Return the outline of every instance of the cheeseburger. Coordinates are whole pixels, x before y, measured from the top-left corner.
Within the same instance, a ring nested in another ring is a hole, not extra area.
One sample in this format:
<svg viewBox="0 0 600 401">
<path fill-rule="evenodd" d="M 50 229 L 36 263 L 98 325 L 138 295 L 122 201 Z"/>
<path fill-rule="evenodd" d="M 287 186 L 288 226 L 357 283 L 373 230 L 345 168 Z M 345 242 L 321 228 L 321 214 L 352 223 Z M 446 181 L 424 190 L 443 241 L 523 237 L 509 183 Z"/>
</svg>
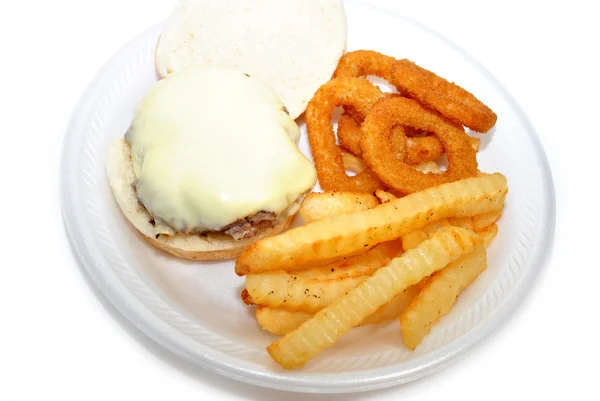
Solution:
<svg viewBox="0 0 600 401">
<path fill-rule="evenodd" d="M 218 260 L 236 257 L 248 246 L 259 238 L 282 231 L 290 222 L 306 192 L 312 189 L 316 181 L 316 173 L 313 165 L 298 149 L 300 130 L 281 101 L 268 86 L 241 70 L 208 66 L 195 66 L 159 81 L 139 104 L 127 133 L 110 147 L 107 164 L 109 183 L 124 215 L 151 244 L 178 257 L 196 260 Z"/>
</svg>

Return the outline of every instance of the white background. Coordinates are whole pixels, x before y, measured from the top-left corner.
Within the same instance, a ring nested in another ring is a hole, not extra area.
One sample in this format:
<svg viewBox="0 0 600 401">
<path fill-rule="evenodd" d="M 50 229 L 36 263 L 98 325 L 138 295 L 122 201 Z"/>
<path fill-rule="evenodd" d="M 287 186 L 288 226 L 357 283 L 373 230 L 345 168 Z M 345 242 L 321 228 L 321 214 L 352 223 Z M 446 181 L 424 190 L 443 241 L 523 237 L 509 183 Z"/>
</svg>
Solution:
<svg viewBox="0 0 600 401">
<path fill-rule="evenodd" d="M 575 399 L 598 399 L 597 365 L 600 354 L 597 319 L 599 308 L 598 208 L 596 162 L 600 142 L 599 47 L 600 30 L 594 1 L 410 1 L 374 0 L 375 4 L 386 5 L 437 30 L 470 52 L 503 82 L 529 116 L 546 149 L 554 175 L 558 209 L 556 238 L 550 259 L 529 296 L 511 319 L 494 335 L 446 370 L 412 384 L 376 392 L 328 398 L 276 392 L 239 384 L 187 365 L 154 345 L 132 327 L 97 293 L 75 260 L 65 237 L 58 198 L 58 166 L 64 130 L 77 98 L 100 67 L 120 46 L 169 13 L 174 1 L 114 0 L 93 1 L 75 0 L 32 1 L 1 1 L 0 11 L 0 400 L 32 400 L 54 398 L 69 400 L 171 399 L 176 400 L 218 399 L 223 400 L 392 400 L 403 399 L 494 400 L 557 396 Z"/>
</svg>

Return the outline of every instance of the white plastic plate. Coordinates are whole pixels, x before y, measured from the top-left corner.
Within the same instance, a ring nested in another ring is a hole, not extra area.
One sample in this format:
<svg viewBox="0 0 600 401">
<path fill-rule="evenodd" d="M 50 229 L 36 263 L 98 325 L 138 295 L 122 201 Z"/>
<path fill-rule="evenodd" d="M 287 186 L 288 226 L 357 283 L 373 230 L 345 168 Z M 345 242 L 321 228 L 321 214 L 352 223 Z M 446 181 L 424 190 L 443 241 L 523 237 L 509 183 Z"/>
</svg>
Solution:
<svg viewBox="0 0 600 401">
<path fill-rule="evenodd" d="M 171 351 L 202 367 L 241 381 L 284 390 L 331 393 L 359 391 L 386 387 L 414 380 L 437 370 L 475 345 L 507 318 L 527 294 L 542 265 L 552 243 L 555 211 L 552 179 L 543 149 L 526 117 L 502 85 L 473 58 L 439 34 L 402 16 L 357 2 L 346 4 L 349 30 L 348 49 L 372 49 L 400 58 L 409 58 L 470 90 L 497 112 L 499 119 L 494 131 L 482 137 L 482 150 L 478 156 L 481 170 L 489 172 L 500 171 L 508 177 L 509 192 L 499 234 L 489 250 L 489 267 L 462 295 L 453 309 L 413 353 L 402 344 L 397 321 L 354 330 L 300 371 L 286 372 L 269 359 L 265 347 L 276 338 L 260 330 L 253 317 L 253 310 L 239 300 L 244 281 L 233 273 L 233 262 L 203 263 L 178 260 L 149 246 L 126 221 L 113 198 L 107 182 L 104 165 L 108 143 L 126 132 L 136 104 L 157 80 L 154 68 L 153 51 L 162 26 L 154 26 L 128 44 L 109 61 L 86 90 L 73 114 L 65 140 L 62 167 L 62 194 L 64 217 L 69 236 L 80 259 L 94 281 L 109 300 L 139 329 Z M 302 150 L 308 152 L 306 133 L 303 126 Z"/>
</svg>

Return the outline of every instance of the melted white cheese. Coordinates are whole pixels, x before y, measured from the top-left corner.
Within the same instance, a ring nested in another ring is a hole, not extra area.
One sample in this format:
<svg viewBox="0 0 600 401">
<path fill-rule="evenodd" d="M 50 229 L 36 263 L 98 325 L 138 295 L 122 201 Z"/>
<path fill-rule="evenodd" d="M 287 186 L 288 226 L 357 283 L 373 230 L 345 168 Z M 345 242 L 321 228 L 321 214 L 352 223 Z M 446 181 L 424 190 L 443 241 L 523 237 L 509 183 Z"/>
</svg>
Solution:
<svg viewBox="0 0 600 401">
<path fill-rule="evenodd" d="M 139 105 L 125 139 L 130 143 L 139 199 L 152 215 L 161 219 L 178 231 L 218 230 L 237 220 L 264 210 L 278 214 L 284 211 L 302 194 L 313 187 L 316 181 L 316 174 L 313 164 L 298 150 L 299 128 L 285 111 L 282 103 L 266 85 L 238 70 L 213 67 L 191 67 L 181 73 L 159 81 Z"/>
</svg>

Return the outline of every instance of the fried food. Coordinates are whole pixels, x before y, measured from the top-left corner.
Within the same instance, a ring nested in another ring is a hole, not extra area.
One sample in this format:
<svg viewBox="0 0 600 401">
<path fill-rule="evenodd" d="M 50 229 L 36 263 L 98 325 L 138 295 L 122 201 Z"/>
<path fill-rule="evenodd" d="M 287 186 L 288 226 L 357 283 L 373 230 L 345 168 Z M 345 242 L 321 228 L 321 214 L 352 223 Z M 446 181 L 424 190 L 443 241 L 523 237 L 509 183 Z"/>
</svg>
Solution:
<svg viewBox="0 0 600 401">
<path fill-rule="evenodd" d="M 314 313 L 299 311 L 290 311 L 285 309 L 275 308 L 259 305 L 256 311 L 256 319 L 261 327 L 272 334 L 283 335 L 298 328 L 303 323 L 313 317 Z M 412 286 L 405 289 L 397 295 L 388 303 L 380 307 L 377 311 L 360 322 L 358 326 L 369 324 L 377 324 L 386 321 L 396 319 L 406 308 L 418 293 L 419 291 L 416 286 Z"/>
<path fill-rule="evenodd" d="M 320 184 L 326 192 L 307 196 L 299 212 L 307 223 L 278 236 L 257 241 L 236 260 L 236 274 L 246 277 L 246 288 L 242 294 L 245 304 L 257 304 L 256 319 L 267 332 L 284 336 L 266 348 L 272 358 L 285 369 L 301 367 L 355 326 L 396 318 L 400 319 L 403 340 L 411 350 L 418 346 L 440 318 L 451 310 L 459 295 L 487 266 L 486 247 L 494 240 L 508 188 L 503 174 L 486 174 L 478 170 L 476 154 L 481 146 L 480 138 L 468 136 L 463 126 L 484 133 L 496 123 L 496 115 L 470 93 L 407 60 L 400 60 L 372 51 L 362 50 L 346 54 L 340 61 L 332 80 L 319 89 L 307 107 L 306 124 Z M 367 75 L 387 79 L 400 93 L 383 93 L 366 79 Z M 337 126 L 338 145 L 331 124 L 331 114 L 337 106 L 344 109 Z M 350 178 L 345 171 L 358 174 Z"/>
<path fill-rule="evenodd" d="M 480 138 L 469 136 L 469 140 L 471 144 L 471 145 L 475 151 L 475 152 L 479 152 L 480 148 L 481 141 Z"/>
<path fill-rule="evenodd" d="M 405 251 L 412 249 L 419 245 L 422 242 L 433 235 L 435 233 L 441 230 L 452 226 L 447 219 L 441 219 L 443 220 L 436 221 L 426 225 L 426 226 L 414 230 L 401 236 L 402 246 Z"/>
<path fill-rule="evenodd" d="M 433 135 L 407 138 L 405 133 L 402 127 L 392 127 L 390 137 L 390 145 L 397 157 L 410 165 L 416 165 L 435 160 L 444 154 L 444 150 L 441 143 L 437 137 Z M 361 139 L 363 135 L 360 124 L 352 117 L 345 113 L 340 116 L 338 124 L 337 134 L 341 147 L 347 150 L 356 156 L 362 157 Z"/>
<path fill-rule="evenodd" d="M 506 178 L 499 172 L 449 183 L 405 196 L 378 206 L 367 211 L 327 218 L 292 229 L 278 236 L 262 239 L 251 246 L 236 260 L 236 274 L 241 275 L 288 269 L 343 257 L 366 250 L 379 243 L 393 240 L 415 229 L 420 228 L 429 223 L 449 217 L 472 216 L 498 209 L 503 203 L 508 190 Z"/>
<path fill-rule="evenodd" d="M 398 198 L 393 194 L 382 190 L 378 190 L 376 192 L 375 190 L 375 195 L 379 200 L 381 204 L 385 203 Z"/>
<path fill-rule="evenodd" d="M 379 268 L 383 266 L 403 251 L 401 239 L 397 239 L 392 241 L 381 243 L 363 253 L 347 257 L 322 266 L 314 267 L 295 272 L 293 274 L 302 278 L 322 281 L 329 280 L 340 280 L 348 278 L 354 278 L 366 275 L 371 275 Z"/>
<path fill-rule="evenodd" d="M 475 232 L 481 231 L 490 226 L 496 222 L 501 218 L 502 212 L 502 208 L 486 213 L 478 215 L 473 217 L 473 228 Z"/>
<path fill-rule="evenodd" d="M 358 122 L 346 112 L 345 112 L 339 117 L 337 129 L 337 136 L 341 147 L 352 154 L 360 157 L 362 154 L 362 150 L 360 146 L 360 142 L 362 137 L 362 132 L 360 129 L 360 123 Z"/>
<path fill-rule="evenodd" d="M 284 309 L 267 307 L 269 306 L 258 305 L 256 309 L 256 319 L 258 323 L 263 329 L 272 334 L 279 335 L 284 335 L 300 326 L 300 325 L 314 316 L 313 313 L 302 311 L 291 311 Z"/>
<path fill-rule="evenodd" d="M 487 248 L 497 233 L 498 229 L 495 223 L 501 216 L 501 212 L 497 210 L 490 212 L 481 214 L 470 217 L 451 217 L 431 223 L 421 228 L 412 231 L 406 234 L 401 236 L 402 247 L 405 251 L 413 248 L 436 232 L 441 230 L 449 226 L 453 226 L 460 227 L 474 231 L 481 236 L 484 242 L 484 246 Z M 479 221 L 478 226 L 473 222 Z"/>
<path fill-rule="evenodd" d="M 342 150 L 342 157 L 344 168 L 358 174 L 362 172 L 367 169 L 367 167 L 363 160 L 359 158 L 348 152 Z"/>
<path fill-rule="evenodd" d="M 452 181 L 475 176 L 479 172 L 475 152 L 464 130 L 448 122 L 436 113 L 426 109 L 413 100 L 397 97 L 384 100 L 374 107 L 367 116 L 362 126 L 363 136 L 361 143 L 363 151 L 363 157 L 368 166 L 389 186 L 403 193 L 411 193 Z M 389 145 L 390 139 L 390 129 L 399 124 L 426 130 L 435 134 L 440 140 L 446 152 L 448 160 L 448 169 L 440 174 L 426 174 L 418 171 L 398 159 Z"/>
<path fill-rule="evenodd" d="M 495 223 L 482 230 L 477 232 L 478 235 L 482 238 L 484 242 L 484 245 L 487 249 L 491 243 L 498 233 L 498 225 Z"/>
<path fill-rule="evenodd" d="M 338 280 L 317 280 L 305 279 L 297 275 L 290 274 L 283 271 L 258 274 L 250 274 L 246 276 L 246 288 L 252 303 L 277 308 L 283 308 L 294 311 L 316 312 L 322 309 L 369 277 L 365 275 L 353 278 Z"/>
<path fill-rule="evenodd" d="M 400 324 L 404 344 L 411 349 L 415 349 L 436 323 L 449 312 L 458 299 L 460 293 L 482 272 L 487 268 L 486 250 L 483 245 L 479 245 L 471 252 L 463 256 L 434 274 L 427 282 L 410 304 L 400 315 Z"/>
<path fill-rule="evenodd" d="M 398 240 L 380 244 L 364 253 L 357 255 L 322 266 L 310 268 L 302 271 L 289 273 L 282 271 L 254 274 L 246 275 L 246 293 L 241 294 L 245 303 L 256 304 L 295 311 L 316 312 L 329 304 L 334 300 L 359 284 L 402 252 L 401 242 Z"/>
<path fill-rule="evenodd" d="M 340 192 L 329 191 L 321 193 L 311 193 L 306 196 L 298 212 L 304 221 L 308 223 L 328 217 L 333 216 L 366 210 L 379 205 L 379 201 L 374 195 L 361 192 Z"/>
<path fill-rule="evenodd" d="M 435 160 L 442 156 L 444 153 L 444 149 L 439 139 L 434 135 L 429 135 L 421 137 L 408 137 L 402 134 L 401 130 L 393 129 L 391 133 L 391 138 L 392 148 L 397 150 L 401 145 L 397 143 L 400 142 L 405 141 L 406 153 L 404 158 L 404 162 L 409 165 L 414 166 Z"/>
<path fill-rule="evenodd" d="M 357 50 L 345 54 L 340 60 L 333 76 L 336 77 L 358 77 L 377 76 L 391 82 L 391 68 L 396 59 L 372 50 Z"/>
<path fill-rule="evenodd" d="M 416 170 L 425 173 L 439 174 L 443 173 L 439 166 L 434 162 L 433 161 L 429 162 L 423 163 L 414 167 Z"/>
<path fill-rule="evenodd" d="M 472 251 L 481 241 L 479 237 L 471 231 L 456 227 L 452 227 L 435 234 L 415 248 L 394 259 L 389 265 L 378 270 L 375 274 L 316 314 L 313 318 L 305 322 L 298 328 L 271 344 L 267 349 L 272 358 L 284 368 L 289 369 L 301 367 L 309 360 L 315 357 L 326 348 L 332 345 L 342 336 L 406 288 L 416 284 L 423 278 L 443 268 L 463 255 Z"/>
<path fill-rule="evenodd" d="M 241 298 L 244 304 L 249 305 L 254 305 L 254 303 L 247 289 L 243 289 L 242 293 L 241 294 Z"/>
<path fill-rule="evenodd" d="M 410 97 L 432 109 L 436 110 L 448 119 L 481 133 L 485 133 L 493 127 L 497 120 L 497 115 L 488 107 L 469 92 L 457 85 L 448 81 L 408 60 L 404 59 L 393 62 L 391 69 L 391 82 L 398 90 L 408 93 Z"/>
<path fill-rule="evenodd" d="M 413 166 L 430 163 L 442 156 L 444 152 L 443 146 L 437 137 L 433 134 L 429 134 L 418 136 L 414 136 L 415 129 L 408 127 L 403 127 L 404 131 L 404 136 L 401 128 L 395 127 L 391 131 L 390 137 L 391 147 L 397 156 L 404 154 L 404 161 L 408 164 Z M 358 172 L 363 171 L 366 167 L 358 157 L 362 156 L 362 149 L 360 143 L 362 136 L 362 131 L 359 124 L 350 116 L 345 113 L 340 116 L 337 133 L 341 148 L 348 150 L 348 152 L 341 151 L 346 169 Z M 468 139 L 475 152 L 480 151 L 480 138 L 469 136 Z M 361 166 L 359 170 L 351 166 Z M 354 161 L 360 161 L 360 165 Z M 351 159 L 346 161 L 346 157 Z"/>
<path fill-rule="evenodd" d="M 370 193 L 385 186 L 377 176 L 369 169 L 351 177 L 346 174 L 340 149 L 337 145 L 335 136 L 331 124 L 331 117 L 334 108 L 338 106 L 352 106 L 360 113 L 366 115 L 371 109 L 384 95 L 378 88 L 367 80 L 362 78 L 335 78 L 319 88 L 307 106 L 306 115 L 306 122 L 308 137 L 314 160 L 321 189 L 328 190 L 362 192 Z"/>
<path fill-rule="evenodd" d="M 474 230 L 473 217 L 452 217 L 448 218 L 449 223 L 454 226 L 461 227 L 472 230 Z"/>
</svg>

